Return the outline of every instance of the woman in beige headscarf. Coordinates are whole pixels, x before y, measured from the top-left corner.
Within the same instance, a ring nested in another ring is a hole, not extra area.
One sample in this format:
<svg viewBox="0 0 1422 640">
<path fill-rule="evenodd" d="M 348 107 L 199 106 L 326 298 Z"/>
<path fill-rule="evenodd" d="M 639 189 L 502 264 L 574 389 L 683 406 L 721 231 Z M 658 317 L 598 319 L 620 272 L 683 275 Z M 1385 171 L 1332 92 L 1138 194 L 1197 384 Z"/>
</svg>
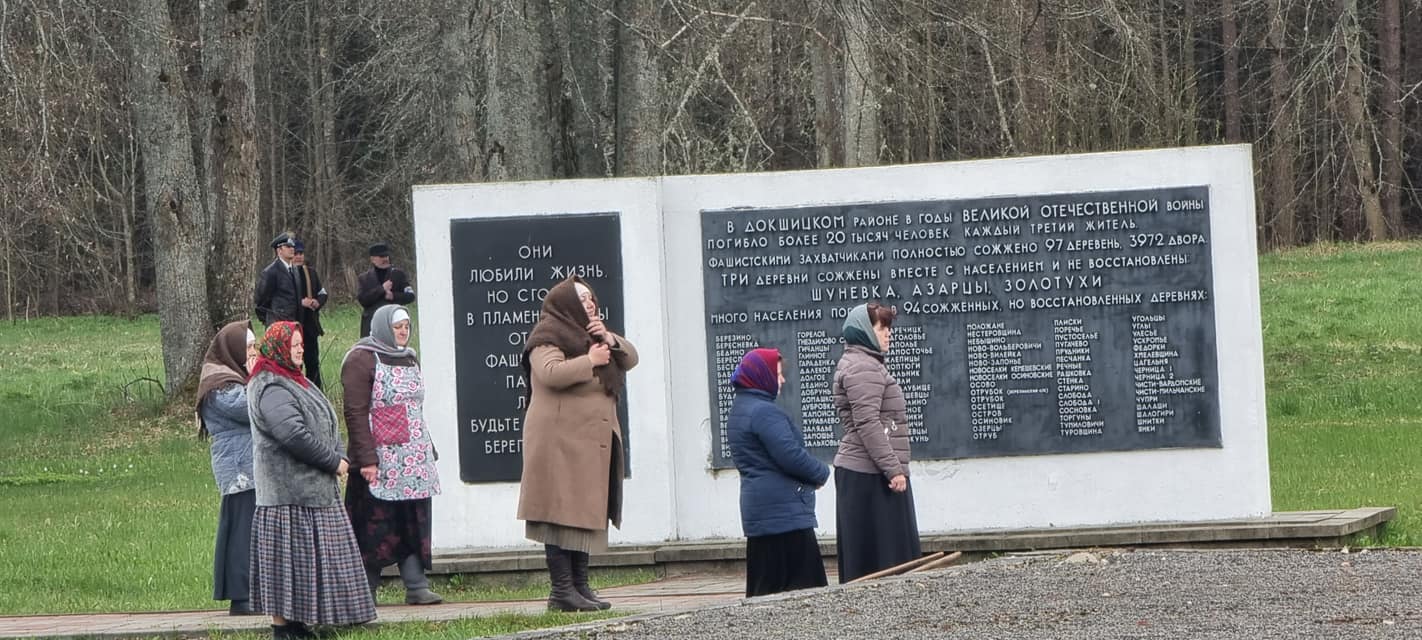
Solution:
<svg viewBox="0 0 1422 640">
<path fill-rule="evenodd" d="M 219 329 L 205 354 L 196 395 L 196 410 L 199 421 L 199 437 L 209 439 L 212 469 L 221 498 L 214 558 L 214 600 L 230 600 L 229 614 L 234 615 L 255 615 L 249 601 L 250 587 L 250 535 L 256 502 L 252 452 L 253 446 L 246 391 L 246 378 L 256 356 L 255 339 L 246 322 L 232 322 Z"/>
<path fill-rule="evenodd" d="M 611 604 L 597 598 L 587 584 L 589 553 L 607 549 L 608 523 L 620 527 L 624 462 L 621 429 L 616 410 L 626 371 L 638 364 L 637 351 L 627 339 L 612 332 L 603 324 L 595 294 L 587 284 L 574 275 L 553 287 L 544 300 L 540 319 L 528 336 L 522 359 L 530 396 L 524 424 L 523 468 L 518 518 L 525 521 L 527 538 L 543 543 L 552 585 L 548 608 L 563 611 L 585 611 L 608 608 Z"/>
</svg>

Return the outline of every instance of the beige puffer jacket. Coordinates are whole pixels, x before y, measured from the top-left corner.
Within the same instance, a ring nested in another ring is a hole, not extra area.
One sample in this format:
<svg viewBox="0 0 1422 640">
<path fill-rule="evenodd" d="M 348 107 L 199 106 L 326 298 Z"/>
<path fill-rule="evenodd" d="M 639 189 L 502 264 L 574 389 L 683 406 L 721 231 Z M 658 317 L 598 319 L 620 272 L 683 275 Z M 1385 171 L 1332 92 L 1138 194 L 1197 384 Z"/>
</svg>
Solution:
<svg viewBox="0 0 1422 640">
<path fill-rule="evenodd" d="M 863 473 L 882 473 L 886 479 L 909 474 L 910 447 L 905 398 L 900 386 L 887 370 L 881 354 L 857 345 L 847 345 L 835 372 L 832 390 L 833 399 L 843 430 L 840 446 L 834 460 L 835 466 Z"/>
</svg>

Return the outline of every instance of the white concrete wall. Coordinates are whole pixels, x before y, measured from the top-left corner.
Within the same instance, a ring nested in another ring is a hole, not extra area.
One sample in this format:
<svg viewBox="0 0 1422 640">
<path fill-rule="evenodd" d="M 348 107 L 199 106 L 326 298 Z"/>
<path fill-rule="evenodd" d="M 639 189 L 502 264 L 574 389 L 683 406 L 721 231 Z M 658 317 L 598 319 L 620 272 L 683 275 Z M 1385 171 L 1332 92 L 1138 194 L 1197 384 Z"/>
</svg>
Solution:
<svg viewBox="0 0 1422 640">
<path fill-rule="evenodd" d="M 709 470 L 711 451 L 700 219 L 702 209 L 782 207 L 881 201 L 947 199 L 1209 185 L 1222 449 L 1178 449 L 913 462 L 912 474 L 920 527 L 925 532 L 994 528 L 1042 527 L 1257 516 L 1271 511 L 1251 160 L 1248 145 L 803 172 L 416 188 L 415 204 L 420 276 L 423 361 L 430 380 L 453 380 L 453 350 L 433 347 L 452 343 L 448 222 L 457 217 L 622 211 L 627 334 L 640 348 L 643 362 L 628 379 L 636 474 L 629 483 L 624 531 L 613 533 L 614 543 L 741 536 L 736 472 Z M 435 502 L 435 546 L 526 545 L 514 516 L 516 484 L 460 486 L 455 455 L 441 459 L 446 494 Z M 455 424 L 453 386 L 431 385 L 426 410 L 436 424 Z M 833 483 L 819 497 L 820 533 L 834 533 Z M 452 430 L 436 440 L 443 451 L 457 449 Z"/>
</svg>

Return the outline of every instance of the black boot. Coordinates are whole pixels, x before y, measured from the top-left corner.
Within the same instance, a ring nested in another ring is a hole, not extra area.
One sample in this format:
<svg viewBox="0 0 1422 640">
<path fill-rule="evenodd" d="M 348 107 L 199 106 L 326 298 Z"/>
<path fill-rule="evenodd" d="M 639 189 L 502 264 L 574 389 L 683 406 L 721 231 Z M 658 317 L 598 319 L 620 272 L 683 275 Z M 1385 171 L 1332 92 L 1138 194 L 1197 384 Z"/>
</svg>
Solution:
<svg viewBox="0 0 1422 640">
<path fill-rule="evenodd" d="M 588 579 L 589 553 L 574 551 L 568 551 L 571 555 L 573 584 L 576 591 L 585 599 L 597 605 L 598 609 L 605 610 L 611 608 L 611 602 L 598 598 L 596 593 L 589 586 Z"/>
<path fill-rule="evenodd" d="M 549 610 L 568 612 L 579 611 L 599 611 L 599 605 L 584 598 L 574 587 L 573 582 L 571 553 L 554 545 L 545 545 L 545 558 L 549 569 L 551 590 L 547 605 Z"/>
</svg>

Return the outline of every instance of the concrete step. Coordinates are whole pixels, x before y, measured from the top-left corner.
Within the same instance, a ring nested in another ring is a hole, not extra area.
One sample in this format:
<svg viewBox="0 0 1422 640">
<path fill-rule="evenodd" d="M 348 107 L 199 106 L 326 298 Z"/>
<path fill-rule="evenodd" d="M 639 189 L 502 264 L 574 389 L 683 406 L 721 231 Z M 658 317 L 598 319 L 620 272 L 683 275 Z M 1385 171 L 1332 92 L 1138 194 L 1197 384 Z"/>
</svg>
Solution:
<svg viewBox="0 0 1422 640">
<path fill-rule="evenodd" d="M 1216 521 L 1184 521 L 1040 529 L 1000 529 L 921 534 L 921 541 L 924 552 L 961 551 L 970 556 L 1004 552 L 1101 547 L 1172 546 L 1290 547 L 1333 548 L 1352 545 L 1360 536 L 1380 536 L 1385 525 L 1396 517 L 1395 507 L 1366 507 L 1357 509 L 1281 512 L 1258 518 Z M 613 545 L 608 552 L 592 556 L 591 564 L 596 567 L 649 567 L 664 575 L 677 575 L 719 566 L 732 571 L 744 560 L 745 542 L 743 538 L 711 540 L 671 541 L 658 545 Z M 541 571 L 545 569 L 542 547 L 529 546 L 525 548 L 459 549 L 436 553 L 433 573 L 492 573 Z M 832 537 L 820 538 L 821 553 L 828 559 L 835 557 L 835 542 Z M 397 575 L 391 566 L 386 575 Z"/>
</svg>

